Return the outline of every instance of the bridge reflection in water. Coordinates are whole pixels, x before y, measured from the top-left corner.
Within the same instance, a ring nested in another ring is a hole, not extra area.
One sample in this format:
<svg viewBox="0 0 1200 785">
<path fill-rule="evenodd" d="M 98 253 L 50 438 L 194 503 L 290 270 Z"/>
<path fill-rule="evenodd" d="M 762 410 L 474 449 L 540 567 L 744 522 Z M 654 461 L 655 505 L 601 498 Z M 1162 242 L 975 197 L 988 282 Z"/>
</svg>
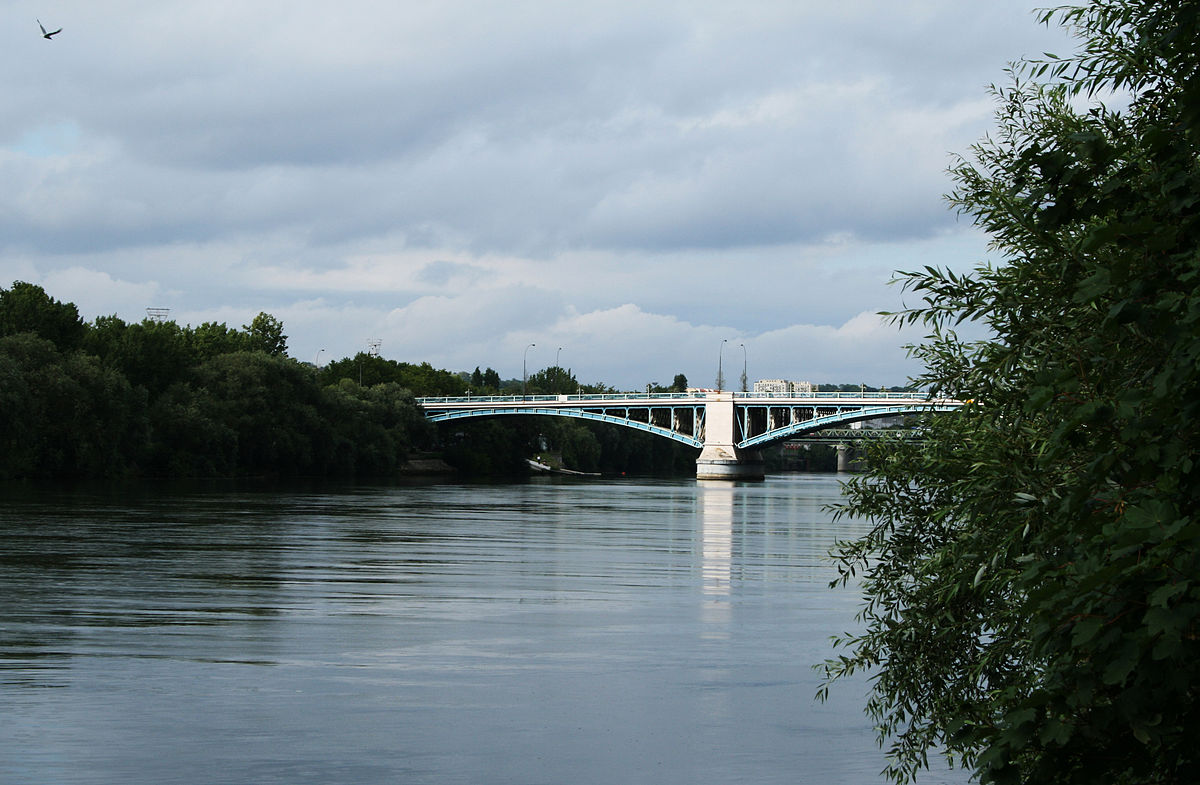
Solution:
<svg viewBox="0 0 1200 785">
<path fill-rule="evenodd" d="M 701 449 L 696 471 L 699 479 L 762 480 L 765 473 L 761 449 L 768 445 L 826 429 L 862 421 L 905 414 L 952 411 L 963 406 L 959 400 L 927 397 L 924 393 L 896 392 L 849 393 L 831 392 L 802 395 L 699 391 L 683 393 L 642 394 L 505 396 L 417 398 L 428 420 L 438 422 L 470 418 L 522 415 L 571 417 L 607 422 L 648 432 Z"/>
</svg>

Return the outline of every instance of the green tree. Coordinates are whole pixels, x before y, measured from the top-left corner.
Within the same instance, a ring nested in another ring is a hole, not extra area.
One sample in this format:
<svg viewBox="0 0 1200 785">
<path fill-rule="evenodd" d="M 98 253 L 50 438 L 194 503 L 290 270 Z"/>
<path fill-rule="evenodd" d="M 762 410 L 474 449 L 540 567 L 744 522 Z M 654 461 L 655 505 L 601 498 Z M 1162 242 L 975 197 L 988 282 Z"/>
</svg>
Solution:
<svg viewBox="0 0 1200 785">
<path fill-rule="evenodd" d="M 171 384 L 185 376 L 196 363 L 195 351 L 186 331 L 170 320 L 160 322 L 147 319 L 135 324 L 127 324 L 114 315 L 97 318 L 87 331 L 84 341 L 85 350 L 97 356 L 106 364 L 122 373 L 132 385 L 144 387 L 152 396 L 158 395 Z"/>
<path fill-rule="evenodd" d="M 388 383 L 398 384 L 419 396 L 453 396 L 466 394 L 467 381 L 457 374 L 434 368 L 426 361 L 418 365 L 390 360 L 371 354 L 360 352 L 354 357 L 330 362 L 320 372 L 321 384 L 332 385 L 344 379 L 353 381 L 365 387 Z"/>
<path fill-rule="evenodd" d="M 247 333 L 230 328 L 225 323 L 206 322 L 196 327 L 188 327 L 185 331 L 197 361 L 207 360 L 220 354 L 251 350 L 251 336 Z"/>
<path fill-rule="evenodd" d="M 77 307 L 72 303 L 62 303 L 49 296 L 42 287 L 17 280 L 8 291 L 0 287 L 0 337 L 30 332 L 52 342 L 62 351 L 78 347 L 83 338 L 85 326 L 79 315 Z"/>
<path fill-rule="evenodd" d="M 216 424 L 215 433 L 231 432 L 236 435 L 236 473 L 246 475 L 294 476 L 320 473 L 322 450 L 329 440 L 328 425 L 320 416 L 323 399 L 309 367 L 289 358 L 253 351 L 219 355 L 196 367 L 196 386 L 202 395 L 199 405 L 203 418 Z"/>
<path fill-rule="evenodd" d="M 965 275 L 931 268 L 901 275 L 925 303 L 894 318 L 928 327 L 926 342 L 913 350 L 927 368 L 918 381 L 933 393 L 971 400 L 962 413 L 932 421 L 923 446 L 895 444 L 873 454 L 870 472 L 849 482 L 843 513 L 871 520 L 871 533 L 836 552 L 847 580 L 864 581 L 863 631 L 841 639 L 847 653 L 825 665 L 830 679 L 864 669 L 874 674 L 868 710 L 891 745 L 893 779 L 911 780 L 938 748 L 976 771 L 983 783 L 1180 783 L 1196 781 L 1200 732 L 1200 462 L 1196 457 L 1200 400 L 1200 38 L 1196 0 L 1100 0 L 1044 15 L 1070 27 L 1083 43 L 1078 55 L 1017 64 L 1011 86 L 997 90 L 999 130 L 956 167 L 953 202 L 989 234 L 1003 262 Z M 965 320 L 986 326 L 986 340 L 966 341 L 954 329 Z M 1081 97 L 1116 94 L 1123 108 L 1081 107 Z"/>
<path fill-rule="evenodd" d="M 239 434 L 234 430 L 235 423 L 225 421 L 221 414 L 219 405 L 207 391 L 185 382 L 173 384 L 151 403 L 149 413 L 152 434 L 150 450 L 151 456 L 145 473 L 155 476 L 199 478 L 208 477 L 230 477 L 238 474 L 238 452 Z"/>
<path fill-rule="evenodd" d="M 285 356 L 287 351 L 287 337 L 283 332 L 283 323 L 273 316 L 264 312 L 259 312 L 249 325 L 243 327 L 248 337 L 248 346 L 250 350 L 261 351 L 274 356 Z"/>
<path fill-rule="evenodd" d="M 5 427 L 0 442 L 4 449 L 0 459 L 0 476 L 31 478 L 117 477 L 132 472 L 146 442 L 145 394 L 135 392 L 121 374 L 103 366 L 96 358 L 77 351 L 61 353 L 50 340 L 26 333 L 0 338 L 0 403 L 4 404 L 0 422 Z"/>
<path fill-rule="evenodd" d="M 365 389 L 346 378 L 325 389 L 331 411 L 330 422 L 334 425 L 333 444 L 328 453 L 327 473 L 340 476 L 387 476 L 396 474 L 411 448 L 425 445 L 431 441 L 433 427 L 422 415 L 409 392 L 395 383 L 385 383 Z"/>
<path fill-rule="evenodd" d="M 502 418 L 470 419 L 438 424 L 444 459 L 464 474 L 478 476 L 514 476 L 527 474 L 529 470 L 526 458 L 537 451 L 539 435 L 543 425 L 537 417 L 506 417 Z"/>
<path fill-rule="evenodd" d="M 579 383 L 569 370 L 556 366 L 552 366 L 541 370 L 528 377 L 527 388 L 528 394 L 575 394 L 579 388 Z"/>
</svg>

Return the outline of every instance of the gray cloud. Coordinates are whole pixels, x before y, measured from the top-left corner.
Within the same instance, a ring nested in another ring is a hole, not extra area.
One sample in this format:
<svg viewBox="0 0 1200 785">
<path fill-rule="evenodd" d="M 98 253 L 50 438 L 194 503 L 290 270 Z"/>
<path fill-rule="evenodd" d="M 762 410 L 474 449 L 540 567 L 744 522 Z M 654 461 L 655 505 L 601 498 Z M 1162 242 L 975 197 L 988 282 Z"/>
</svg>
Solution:
<svg viewBox="0 0 1200 785">
<path fill-rule="evenodd" d="M 893 269 L 931 261 L 962 266 L 982 254 L 982 242 L 956 224 L 942 200 L 950 152 L 965 150 L 991 122 L 985 84 L 1001 79 L 1004 62 L 1045 49 L 1064 50 L 1062 34 L 1036 26 L 1027 1 L 964 4 L 950 0 L 840 4 L 801 2 L 482 3 L 450 0 L 433 4 L 277 2 L 92 3 L 64 0 L 54 10 L 64 32 L 51 43 L 13 23 L 0 30 L 0 82 L 7 100 L 0 127 L 0 282 L 21 276 L 77 291 L 86 314 L 133 308 L 139 296 L 200 319 L 267 310 L 292 317 L 289 333 L 300 357 L 317 348 L 355 350 L 366 334 L 419 329 L 430 339 L 394 341 L 434 362 L 480 364 L 569 324 L 579 345 L 585 329 L 613 329 L 603 315 L 627 316 L 675 348 L 691 330 L 700 356 L 718 332 L 783 336 L 791 326 L 838 330 L 865 311 L 895 306 L 897 295 L 885 285 Z M 476 359 L 437 344 L 438 330 L 448 330 Z M 614 361 L 649 366 L 652 356 L 616 353 Z"/>
</svg>

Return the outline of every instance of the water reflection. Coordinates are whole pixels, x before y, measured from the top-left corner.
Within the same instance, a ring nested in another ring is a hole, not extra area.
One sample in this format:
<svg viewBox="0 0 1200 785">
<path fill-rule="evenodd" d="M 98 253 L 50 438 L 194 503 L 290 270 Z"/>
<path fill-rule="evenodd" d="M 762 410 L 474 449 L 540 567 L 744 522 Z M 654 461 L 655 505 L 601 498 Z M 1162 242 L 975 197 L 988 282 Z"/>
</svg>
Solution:
<svg viewBox="0 0 1200 785">
<path fill-rule="evenodd" d="M 704 624 L 703 636 L 710 639 L 727 637 L 731 612 L 730 597 L 732 583 L 734 494 L 740 489 L 730 482 L 698 481 L 699 508 L 702 560 L 702 617 Z"/>
</svg>

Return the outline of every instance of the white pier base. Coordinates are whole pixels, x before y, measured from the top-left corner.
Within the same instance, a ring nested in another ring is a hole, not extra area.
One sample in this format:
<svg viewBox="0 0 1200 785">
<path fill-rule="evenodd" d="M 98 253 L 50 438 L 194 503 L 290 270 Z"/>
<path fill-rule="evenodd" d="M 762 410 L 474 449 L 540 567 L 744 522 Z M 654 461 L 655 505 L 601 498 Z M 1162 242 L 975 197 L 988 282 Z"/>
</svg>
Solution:
<svg viewBox="0 0 1200 785">
<path fill-rule="evenodd" d="M 765 478 L 764 460 L 761 452 L 756 450 L 739 450 L 731 446 L 705 446 L 697 460 L 697 479 L 708 480 L 761 481 Z"/>
</svg>

